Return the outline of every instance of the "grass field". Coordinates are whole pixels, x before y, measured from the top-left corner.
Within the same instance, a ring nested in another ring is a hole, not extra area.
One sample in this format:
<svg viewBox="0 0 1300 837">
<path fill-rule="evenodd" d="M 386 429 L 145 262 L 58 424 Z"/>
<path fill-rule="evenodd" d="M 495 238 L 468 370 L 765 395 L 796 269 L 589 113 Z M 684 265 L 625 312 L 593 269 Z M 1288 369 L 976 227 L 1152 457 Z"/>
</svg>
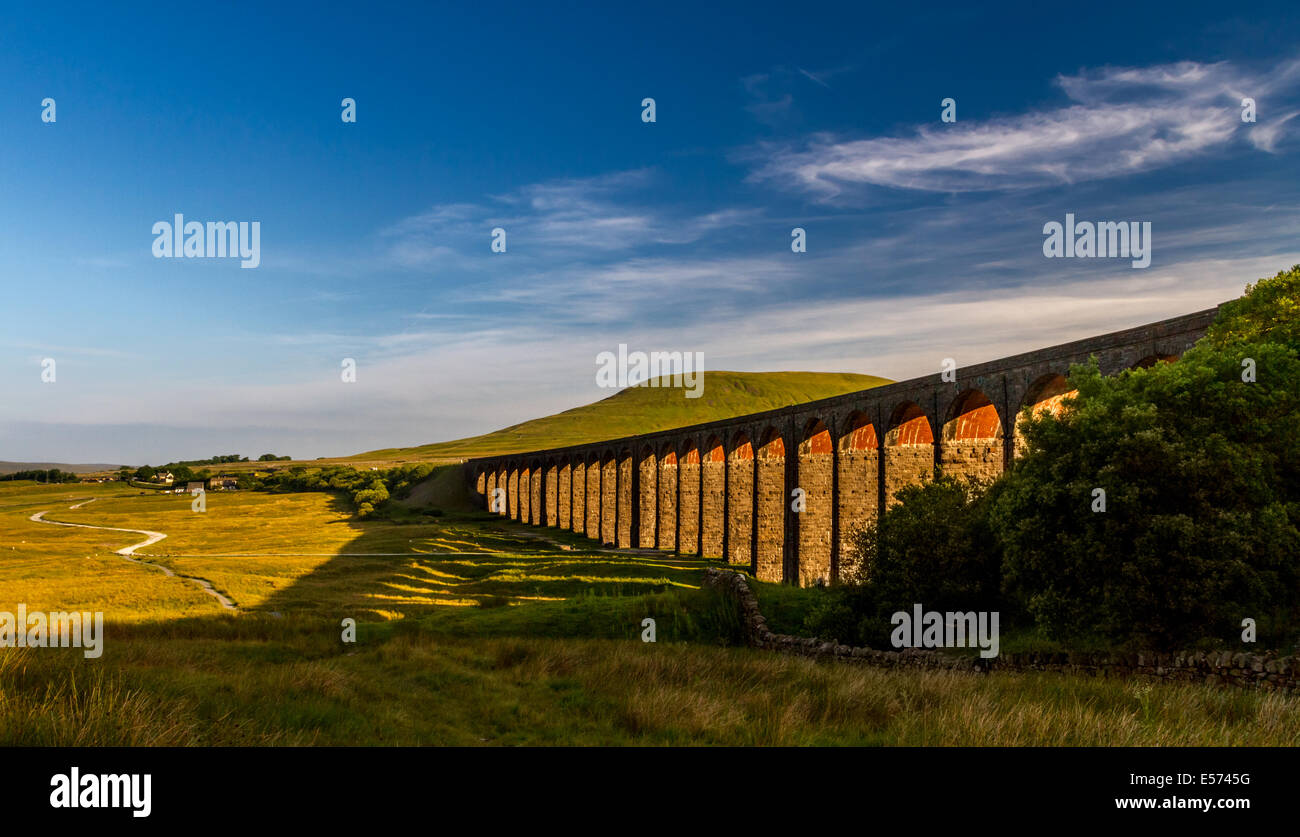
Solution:
<svg viewBox="0 0 1300 837">
<path fill-rule="evenodd" d="M 417 524 L 354 521 L 329 494 L 210 493 L 207 513 L 192 513 L 187 496 L 148 494 L 109 485 L 36 486 L 18 483 L 0 486 L 0 610 L 103 609 L 107 623 L 104 656 L 86 660 L 78 649 L 0 649 L 0 744 L 490 744 L 940 744 L 1220 745 L 1300 743 L 1300 697 L 1207 687 L 1091 679 L 1050 674 L 966 674 L 887 671 L 785 657 L 737 646 L 739 624 L 730 604 L 698 586 L 705 562 L 650 553 L 601 550 L 566 532 L 530 529 L 469 513 Z M 51 520 L 165 532 L 169 537 L 137 553 L 177 577 L 113 554 L 142 535 L 39 524 L 28 519 L 40 510 Z M 790 620 L 817 592 L 762 586 L 759 595 L 776 620 Z M 239 606 L 230 613 L 185 576 L 207 579 Z M 341 620 L 358 620 L 357 643 L 341 642 Z M 657 643 L 641 642 L 642 619 L 656 619 Z"/>
</svg>

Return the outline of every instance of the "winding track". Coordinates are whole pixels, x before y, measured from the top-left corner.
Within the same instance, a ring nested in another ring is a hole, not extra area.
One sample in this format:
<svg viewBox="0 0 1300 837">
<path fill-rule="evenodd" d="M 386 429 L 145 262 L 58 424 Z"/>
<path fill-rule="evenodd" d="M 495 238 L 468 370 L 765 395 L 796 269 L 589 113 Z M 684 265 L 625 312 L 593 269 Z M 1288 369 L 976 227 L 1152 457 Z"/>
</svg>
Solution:
<svg viewBox="0 0 1300 837">
<path fill-rule="evenodd" d="M 233 601 L 215 589 L 208 580 L 194 576 L 182 575 L 165 566 L 135 556 L 136 550 L 152 545 L 167 537 L 166 533 L 123 528 L 71 523 L 48 520 L 44 518 L 48 511 L 42 511 L 29 516 L 31 521 L 52 525 L 132 533 L 146 536 L 146 540 L 118 550 L 116 554 L 131 562 L 161 570 L 166 576 L 182 578 L 195 584 L 207 594 L 215 598 L 223 608 L 233 611 L 239 610 Z M 93 501 L 93 498 L 69 507 L 74 510 Z"/>
</svg>

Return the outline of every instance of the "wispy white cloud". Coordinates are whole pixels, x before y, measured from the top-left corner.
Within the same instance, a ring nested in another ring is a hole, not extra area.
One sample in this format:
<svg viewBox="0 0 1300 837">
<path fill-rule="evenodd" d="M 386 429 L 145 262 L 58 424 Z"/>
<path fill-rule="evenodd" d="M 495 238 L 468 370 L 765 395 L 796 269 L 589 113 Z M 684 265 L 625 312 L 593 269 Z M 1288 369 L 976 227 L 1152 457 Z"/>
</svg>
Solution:
<svg viewBox="0 0 1300 837">
<path fill-rule="evenodd" d="M 1266 152 L 1273 153 L 1277 151 L 1277 145 L 1287 129 L 1289 124 L 1296 116 L 1300 116 L 1300 111 L 1291 111 L 1276 118 L 1259 123 L 1249 133 L 1249 139 L 1256 148 Z"/>
<path fill-rule="evenodd" d="M 562 179 L 529 185 L 478 204 L 439 205 L 417 215 L 400 220 L 380 233 L 387 243 L 388 258 L 396 264 L 422 268 L 432 264 L 473 269 L 446 241 L 481 242 L 484 253 L 488 250 L 491 229 L 499 226 L 506 230 L 508 251 L 525 246 L 534 254 L 579 249 L 584 252 L 615 253 L 642 246 L 692 243 L 715 231 L 753 222 L 764 214 L 760 208 L 722 208 L 693 216 L 651 205 L 645 194 L 654 183 L 654 171 L 639 169 L 586 178 Z"/>
<path fill-rule="evenodd" d="M 831 86 L 825 79 L 826 73 L 820 74 L 798 67 L 797 70 L 800 74 L 817 84 L 829 89 Z"/>
<path fill-rule="evenodd" d="M 12 397 L 0 405 L 0 427 L 28 428 L 1 436 L 11 459 L 70 458 L 61 448 L 23 450 L 21 440 L 51 439 L 39 427 L 85 425 L 83 459 L 120 459 L 120 440 L 148 448 L 148 428 L 166 425 L 180 457 L 207 454 L 221 438 L 289 439 L 294 455 L 339 454 L 481 433 L 609 395 L 596 387 L 594 357 L 623 343 L 647 350 L 704 351 L 708 369 L 858 371 L 901 378 L 930 373 L 943 356 L 968 364 L 1203 308 L 1236 295 L 1247 282 L 1300 260 L 1293 246 L 1300 223 L 1293 195 L 1262 174 L 1155 190 L 1118 189 L 1107 179 L 1213 153 L 1240 139 L 1272 153 L 1286 148 L 1297 109 L 1284 106 L 1297 80 L 1292 64 L 1255 77 L 1224 64 L 1175 64 L 1152 68 L 1090 70 L 1060 79 L 1069 107 L 918 132 L 915 137 L 849 140 L 822 135 L 769 154 L 758 174 L 829 200 L 815 209 L 781 198 L 765 207 L 671 203 L 660 170 L 644 169 L 538 183 L 476 200 L 435 205 L 328 253 L 282 252 L 262 269 L 320 273 L 310 301 L 346 303 L 348 317 L 242 325 L 237 321 L 186 351 L 153 350 L 144 358 L 85 357 L 60 368 L 59 385 L 40 385 L 35 366 L 26 362 Z M 1155 264 L 1143 272 L 1113 263 L 1051 262 L 1041 257 L 1041 224 L 1067 210 L 1154 220 Z M 965 193 L 913 201 L 891 211 L 844 212 L 829 198 L 880 185 Z M 1260 124 L 1241 124 L 1239 102 L 1247 94 L 1260 101 Z M 509 257 L 488 254 L 492 226 L 509 230 Z M 790 253 L 788 229 L 808 227 L 810 252 Z M 341 383 L 338 362 L 347 356 L 359 363 L 357 384 Z M 817 80 L 798 69 L 791 80 L 813 94 Z M 1087 181 L 1067 190 L 1026 187 Z"/>
<path fill-rule="evenodd" d="M 1175 164 L 1225 147 L 1239 131 L 1260 132 L 1255 147 L 1271 151 L 1287 119 L 1253 127 L 1240 121 L 1241 99 L 1295 91 L 1300 62 L 1290 61 L 1262 74 L 1253 75 L 1226 63 L 1181 62 L 1144 68 L 1104 68 L 1058 77 L 1057 84 L 1072 102 L 1069 106 L 986 120 L 961 119 L 958 123 L 919 127 L 913 136 L 850 139 L 831 134 L 816 134 L 799 145 L 758 144 L 740 156 L 756 165 L 750 178 L 804 191 L 826 201 L 855 190 L 870 186 L 937 192 L 1019 189 L 1124 176 Z"/>
<path fill-rule="evenodd" d="M 16 422 L 145 426 L 163 419 L 170 428 L 194 428 L 193 445 L 212 445 L 213 428 L 264 428 L 263 438 L 276 439 L 275 428 L 294 428 L 297 438 L 317 440 L 310 452 L 351 453 L 366 445 L 353 441 L 360 426 L 371 444 L 415 444 L 484 432 L 609 396 L 595 384 L 595 356 L 624 342 L 633 349 L 704 351 L 706 369 L 856 371 L 901 379 L 934 373 L 943 358 L 953 357 L 963 366 L 1209 307 L 1239 294 L 1246 283 L 1300 260 L 1300 251 L 1248 260 L 1205 260 L 1145 271 L 1120 270 L 1051 282 L 1028 282 L 995 290 L 961 290 L 903 295 L 886 299 L 852 296 L 832 300 L 796 301 L 720 312 L 709 321 L 651 321 L 632 332 L 612 326 L 572 328 L 527 319 L 510 328 L 466 330 L 449 323 L 445 329 L 372 336 L 358 354 L 357 384 L 341 384 L 336 365 L 321 363 L 280 380 L 212 387 L 199 384 L 138 391 L 125 400 L 112 387 L 73 394 L 47 387 L 43 398 L 24 398 L 24 410 L 4 416 Z M 320 334 L 321 345 L 344 336 Z M 321 443 L 343 444 L 343 448 L 320 450 Z"/>
</svg>

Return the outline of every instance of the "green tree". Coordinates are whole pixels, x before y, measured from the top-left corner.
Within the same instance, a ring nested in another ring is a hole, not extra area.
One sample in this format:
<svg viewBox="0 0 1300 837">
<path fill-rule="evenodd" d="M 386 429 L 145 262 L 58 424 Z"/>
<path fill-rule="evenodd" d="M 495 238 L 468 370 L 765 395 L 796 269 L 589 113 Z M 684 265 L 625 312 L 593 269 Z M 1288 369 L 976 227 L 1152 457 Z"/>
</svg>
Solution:
<svg viewBox="0 0 1300 837">
<path fill-rule="evenodd" d="M 1300 270 L 1300 265 L 1248 288 L 1245 297 L 1224 305 L 1207 335 L 1177 361 L 1102 378 L 1095 364 L 1073 368 L 1070 378 L 1079 395 L 1061 416 L 1025 417 L 1026 453 L 1002 482 L 989 519 L 1003 544 L 1005 583 L 1050 635 L 1062 638 L 1091 634 L 1167 647 L 1187 645 L 1198 638 L 1235 636 L 1246 616 L 1260 621 L 1261 635 L 1295 625 L 1300 601 L 1300 390 Z M 1105 492 L 1105 511 L 1094 511 L 1098 488 Z"/>
<path fill-rule="evenodd" d="M 835 601 L 813 615 L 807 627 L 816 634 L 882 647 L 889 640 L 891 614 L 900 610 L 910 611 L 915 604 L 939 611 L 1001 610 L 1000 585 L 1000 557 L 997 540 L 988 523 L 989 485 L 942 476 L 901 489 L 896 496 L 898 503 L 887 509 L 880 519 L 851 536 L 850 566 L 845 573 L 846 586 L 836 592 Z"/>
</svg>

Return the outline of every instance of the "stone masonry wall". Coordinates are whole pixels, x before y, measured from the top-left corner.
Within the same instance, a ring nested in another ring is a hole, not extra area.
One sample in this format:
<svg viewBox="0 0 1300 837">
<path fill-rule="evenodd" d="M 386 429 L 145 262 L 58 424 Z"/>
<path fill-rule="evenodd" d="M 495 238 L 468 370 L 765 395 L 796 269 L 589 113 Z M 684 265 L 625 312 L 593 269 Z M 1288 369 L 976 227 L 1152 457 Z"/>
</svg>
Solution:
<svg viewBox="0 0 1300 837">
<path fill-rule="evenodd" d="M 678 551 L 683 554 L 698 554 L 699 519 L 699 493 L 700 465 L 698 459 L 698 452 L 692 449 L 683 459 L 678 468 L 680 514 Z"/>
<path fill-rule="evenodd" d="M 602 476 L 599 462 L 592 462 L 587 465 L 586 486 L 586 523 L 585 532 L 588 537 L 596 540 L 600 540 L 601 508 L 601 488 Z"/>
<path fill-rule="evenodd" d="M 559 487 L 559 477 L 558 468 L 553 464 L 549 464 L 544 471 L 544 479 L 545 499 L 543 505 L 545 520 L 545 525 L 553 527 L 558 526 L 558 506 L 560 494 Z"/>
<path fill-rule="evenodd" d="M 658 548 L 662 550 L 675 550 L 677 543 L 677 527 L 676 520 L 678 467 L 674 456 L 664 458 L 660 465 L 659 480 L 658 515 Z"/>
<path fill-rule="evenodd" d="M 731 470 L 727 494 L 728 507 L 727 512 L 729 530 L 727 559 L 729 563 L 749 566 L 751 559 L 751 540 L 753 509 L 753 458 L 743 459 L 733 456 L 728 465 Z"/>
<path fill-rule="evenodd" d="M 535 527 L 542 525 L 542 466 L 533 467 L 533 487 L 529 494 L 528 510 L 530 514 L 529 519 Z"/>
<path fill-rule="evenodd" d="M 724 495 L 725 465 L 719 448 L 717 453 L 718 459 L 706 461 L 701 465 L 703 485 L 702 506 L 703 515 L 702 528 L 703 556 L 711 558 L 721 558 L 723 554 L 723 528 L 725 521 Z"/>
<path fill-rule="evenodd" d="M 925 475 L 931 474 L 933 470 L 933 447 L 929 444 L 885 446 L 886 464 L 886 506 L 893 506 L 896 492 L 906 486 L 920 483 Z"/>
<path fill-rule="evenodd" d="M 557 517 L 556 524 L 560 529 L 571 529 L 571 517 L 573 493 L 572 478 L 572 467 L 567 463 L 559 468 L 557 494 Z"/>
<path fill-rule="evenodd" d="M 581 534 L 586 532 L 586 467 L 581 461 L 573 463 L 571 467 L 571 480 L 572 502 L 570 521 L 572 531 Z"/>
<path fill-rule="evenodd" d="M 832 513 L 833 493 L 833 454 L 829 452 L 821 453 L 807 453 L 801 451 L 799 456 L 797 486 L 805 491 L 805 508 L 798 515 L 797 524 L 799 539 L 798 545 L 800 585 L 807 586 L 820 580 L 827 583 L 831 580 Z"/>
<path fill-rule="evenodd" d="M 617 478 L 617 461 L 611 457 L 603 462 L 601 470 L 600 542 L 606 545 L 616 545 L 616 533 L 615 529 L 617 510 L 616 484 Z"/>
<path fill-rule="evenodd" d="M 878 465 L 879 453 L 875 450 L 843 450 L 838 453 L 840 457 L 839 476 L 839 515 L 840 543 L 839 576 L 844 579 L 853 569 L 851 555 L 855 533 L 875 521 L 878 501 Z"/>
<path fill-rule="evenodd" d="M 640 528 L 637 546 L 644 548 L 656 547 L 658 494 L 656 458 L 651 454 L 646 454 L 639 463 L 640 495 L 638 500 L 640 504 L 639 519 Z"/>
<path fill-rule="evenodd" d="M 970 477 L 983 481 L 989 481 L 1001 475 L 1003 468 L 1003 443 L 1001 439 L 944 442 L 941 453 L 943 473 L 957 478 Z"/>
<path fill-rule="evenodd" d="M 784 578 L 784 519 L 786 496 L 784 481 L 785 462 L 783 457 L 761 457 L 755 461 L 758 473 L 757 544 L 758 548 L 757 571 L 760 580 L 779 582 Z"/>
<path fill-rule="evenodd" d="M 838 568 L 840 578 L 848 571 L 853 532 L 879 514 L 880 498 L 891 498 L 935 468 L 934 438 L 942 439 L 940 467 L 951 474 L 990 478 L 1001 471 L 1012 420 L 1023 407 L 1049 409 L 1067 394 L 1070 365 L 1096 358 L 1103 374 L 1116 374 L 1154 358 L 1176 358 L 1203 336 L 1217 312 L 1208 310 L 960 368 L 956 374 L 961 388 L 932 375 L 762 412 L 596 443 L 470 459 L 463 465 L 469 490 L 486 507 L 492 485 L 506 489 L 506 516 L 538 525 L 562 525 L 606 543 L 649 545 L 695 553 L 701 540 L 706 555 L 725 549 L 729 561 L 752 566 L 763 579 L 808 584 Z M 673 453 L 695 448 L 706 439 L 703 492 L 698 462 L 680 466 Z M 791 488 L 802 487 L 808 504 L 798 518 L 789 508 Z M 630 456 L 638 451 L 633 470 L 593 464 Z M 825 489 L 825 463 L 813 457 L 831 455 L 832 488 Z M 566 483 L 552 463 L 571 463 Z M 712 451 L 728 451 L 726 463 L 713 464 Z M 643 486 L 639 496 L 622 497 L 637 484 Z"/>
<path fill-rule="evenodd" d="M 618 462 L 617 505 L 617 545 L 621 548 L 628 548 L 632 546 L 632 507 L 634 500 L 632 496 L 632 462 L 630 454 L 621 458 Z"/>
</svg>

